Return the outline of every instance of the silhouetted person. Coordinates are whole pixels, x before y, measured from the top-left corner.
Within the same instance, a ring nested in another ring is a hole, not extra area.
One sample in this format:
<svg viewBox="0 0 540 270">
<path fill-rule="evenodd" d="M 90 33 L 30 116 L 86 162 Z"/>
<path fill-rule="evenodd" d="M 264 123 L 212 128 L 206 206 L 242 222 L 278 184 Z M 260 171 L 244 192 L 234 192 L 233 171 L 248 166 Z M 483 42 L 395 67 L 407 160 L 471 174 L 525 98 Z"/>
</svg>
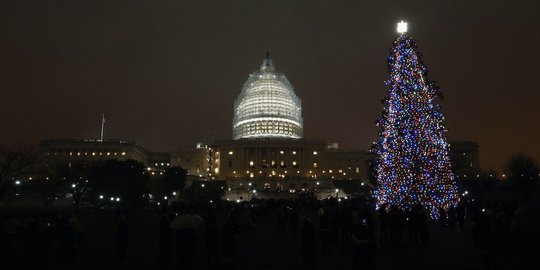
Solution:
<svg viewBox="0 0 540 270">
<path fill-rule="evenodd" d="M 285 216 L 284 211 L 280 208 L 278 211 L 276 216 L 277 220 L 277 225 L 276 223 L 277 228 L 277 232 L 281 235 L 285 233 Z"/>
<path fill-rule="evenodd" d="M 161 217 L 159 226 L 158 251 L 159 252 L 158 257 L 158 263 L 159 269 L 170 269 L 170 262 L 172 253 L 173 243 L 173 238 L 172 231 L 170 227 L 171 218 L 168 213 L 164 213 Z"/>
<path fill-rule="evenodd" d="M 475 244 L 477 248 L 481 251 L 485 270 L 486 269 L 492 269 L 494 266 L 494 258 L 492 258 L 491 249 L 493 244 L 492 231 L 492 226 L 491 215 L 489 210 L 483 209 L 477 213 L 473 221 L 472 231 Z"/>
<path fill-rule="evenodd" d="M 451 230 L 455 230 L 455 226 L 457 219 L 456 215 L 456 211 L 454 207 L 451 206 L 448 211 L 448 226 Z"/>
<path fill-rule="evenodd" d="M 299 215 L 297 209 L 293 209 L 292 211 L 291 209 L 290 220 L 291 230 L 294 236 L 295 234 L 296 236 L 298 229 Z"/>
<path fill-rule="evenodd" d="M 219 265 L 219 256 L 220 252 L 219 239 L 219 231 L 216 222 L 216 218 L 214 214 L 209 214 L 207 223 L 204 234 L 205 241 L 206 257 L 207 269 L 217 269 Z"/>
<path fill-rule="evenodd" d="M 441 206 L 438 210 L 439 216 L 439 222 L 441 227 L 445 227 L 447 224 L 447 215 L 446 210 L 442 207 Z"/>
<path fill-rule="evenodd" d="M 417 205 L 416 218 L 416 219 L 420 241 L 423 244 L 428 244 L 430 240 L 428 220 L 428 215 L 425 209 L 422 205 Z"/>
<path fill-rule="evenodd" d="M 382 204 L 378 210 L 379 221 L 380 229 L 380 240 L 381 244 L 385 244 L 388 243 L 389 239 L 388 216 L 386 209 L 388 205 L 386 204 Z"/>
<path fill-rule="evenodd" d="M 406 210 L 406 218 L 408 230 L 408 240 L 410 244 L 417 244 L 419 239 L 418 219 L 416 214 L 417 210 L 417 205 L 413 205 L 411 208 Z"/>
<path fill-rule="evenodd" d="M 127 217 L 125 213 L 120 213 L 117 221 L 116 230 L 116 237 L 117 253 L 117 257 L 118 261 L 122 261 L 125 259 L 128 239 L 129 228 L 127 220 Z"/>
<path fill-rule="evenodd" d="M 171 224 L 171 228 L 175 230 L 176 238 L 175 244 L 178 263 L 178 269 L 194 269 L 195 260 L 197 255 L 197 249 L 196 245 L 197 241 L 197 233 L 196 229 L 200 228 L 204 220 L 198 215 L 190 211 L 181 211 L 186 208 L 179 206 L 179 212 Z"/>
<path fill-rule="evenodd" d="M 353 226 L 352 231 L 351 237 L 353 244 L 354 251 L 353 264 L 353 269 L 376 269 L 376 264 L 375 257 L 377 253 L 377 248 L 372 231 L 367 225 L 367 221 L 362 223 L 364 224 L 360 225 Z"/>
<path fill-rule="evenodd" d="M 403 214 L 401 210 L 395 205 L 391 205 L 389 215 L 389 225 L 391 240 L 394 243 L 400 243 L 401 241 L 401 234 L 403 219 Z"/>
<path fill-rule="evenodd" d="M 222 252 L 224 259 L 224 269 L 234 269 L 235 257 L 238 251 L 237 243 L 235 235 L 236 237 L 237 230 L 234 226 L 232 222 L 227 221 L 222 229 L 222 235 L 223 239 L 221 247 L 222 248 Z"/>
<path fill-rule="evenodd" d="M 317 247 L 315 237 L 315 230 L 312 224 L 309 220 L 305 220 L 304 224 L 301 231 L 302 238 L 301 241 L 301 253 L 304 270 L 310 270 L 314 269 L 315 261 L 317 254 Z"/>
<path fill-rule="evenodd" d="M 462 232 L 464 230 L 465 216 L 465 207 L 463 203 L 461 202 L 457 205 L 456 210 L 456 216 L 459 227 Z"/>
</svg>

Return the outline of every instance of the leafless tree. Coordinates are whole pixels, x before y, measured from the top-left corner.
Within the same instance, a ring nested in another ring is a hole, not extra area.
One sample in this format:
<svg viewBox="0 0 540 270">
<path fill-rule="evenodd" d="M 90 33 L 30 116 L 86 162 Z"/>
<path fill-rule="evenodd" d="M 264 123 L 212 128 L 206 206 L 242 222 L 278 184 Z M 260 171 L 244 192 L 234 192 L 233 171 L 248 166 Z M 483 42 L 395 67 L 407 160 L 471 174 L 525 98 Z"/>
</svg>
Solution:
<svg viewBox="0 0 540 270">
<path fill-rule="evenodd" d="M 25 145 L 18 145 L 20 146 L 6 147 L 0 147 L 0 197 L 2 197 L 8 189 L 10 184 L 16 179 L 28 176 L 36 172 L 44 159 L 44 155 L 41 154 L 37 148 Z"/>
</svg>

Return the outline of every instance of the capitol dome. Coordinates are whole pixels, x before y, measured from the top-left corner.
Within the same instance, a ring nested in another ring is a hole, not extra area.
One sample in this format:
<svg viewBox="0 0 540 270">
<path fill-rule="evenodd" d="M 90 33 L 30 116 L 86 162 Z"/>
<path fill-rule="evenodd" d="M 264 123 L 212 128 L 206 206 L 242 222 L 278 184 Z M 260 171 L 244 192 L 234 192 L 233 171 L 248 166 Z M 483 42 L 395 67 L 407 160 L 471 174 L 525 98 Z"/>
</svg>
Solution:
<svg viewBox="0 0 540 270">
<path fill-rule="evenodd" d="M 301 101 L 296 95 L 292 86 L 283 74 L 276 70 L 267 52 L 266 57 L 258 70 L 251 74 L 243 86 L 241 93 L 236 100 L 234 105 L 233 134 L 233 139 L 252 138 L 274 138 L 297 139 L 302 138 L 303 134 L 303 121 L 301 113 Z"/>
</svg>

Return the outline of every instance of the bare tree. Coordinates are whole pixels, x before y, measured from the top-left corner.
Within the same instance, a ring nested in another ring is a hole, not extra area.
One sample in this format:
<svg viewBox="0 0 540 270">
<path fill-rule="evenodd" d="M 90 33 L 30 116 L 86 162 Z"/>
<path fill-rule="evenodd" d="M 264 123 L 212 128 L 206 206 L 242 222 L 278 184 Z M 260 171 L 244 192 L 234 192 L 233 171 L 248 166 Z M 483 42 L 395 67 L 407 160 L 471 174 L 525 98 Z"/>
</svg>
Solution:
<svg viewBox="0 0 540 270">
<path fill-rule="evenodd" d="M 538 165 L 533 158 L 523 154 L 518 154 L 513 156 L 512 156 L 506 165 L 506 171 L 509 176 L 509 182 L 510 186 L 513 190 L 518 192 L 522 194 L 527 200 L 533 192 L 534 193 L 539 186 L 540 176 L 540 169 Z"/>
<path fill-rule="evenodd" d="M 43 161 L 44 157 L 37 148 L 24 145 L 12 147 L 0 147 L 0 197 L 2 197 L 8 189 L 10 184 L 16 179 L 28 176 L 35 172 Z"/>
</svg>

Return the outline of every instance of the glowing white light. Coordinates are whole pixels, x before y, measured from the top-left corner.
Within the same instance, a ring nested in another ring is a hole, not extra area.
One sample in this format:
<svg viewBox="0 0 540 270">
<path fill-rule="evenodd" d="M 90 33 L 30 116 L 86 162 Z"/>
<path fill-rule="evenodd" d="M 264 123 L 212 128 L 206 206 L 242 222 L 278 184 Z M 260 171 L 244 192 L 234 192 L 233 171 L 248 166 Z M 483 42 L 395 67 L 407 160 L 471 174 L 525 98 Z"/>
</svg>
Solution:
<svg viewBox="0 0 540 270">
<path fill-rule="evenodd" d="M 120 200 L 119 196 L 117 199 L 116 197 L 116 201 L 119 202 Z"/>
<path fill-rule="evenodd" d="M 100 194 L 99 199 L 103 199 L 104 197 L 105 196 L 101 195 Z"/>
<path fill-rule="evenodd" d="M 16 185 L 20 185 L 22 183 L 18 180 L 16 181 L 15 182 Z"/>
<path fill-rule="evenodd" d="M 176 196 L 176 192 L 171 193 L 175 196 Z"/>
<path fill-rule="evenodd" d="M 397 25 L 397 32 L 401 34 L 403 34 L 407 32 L 408 28 L 408 24 L 402 20 L 403 21 L 400 21 Z"/>
<path fill-rule="evenodd" d="M 205 187 L 205 185 L 203 184 L 201 184 L 201 187 Z"/>
</svg>

